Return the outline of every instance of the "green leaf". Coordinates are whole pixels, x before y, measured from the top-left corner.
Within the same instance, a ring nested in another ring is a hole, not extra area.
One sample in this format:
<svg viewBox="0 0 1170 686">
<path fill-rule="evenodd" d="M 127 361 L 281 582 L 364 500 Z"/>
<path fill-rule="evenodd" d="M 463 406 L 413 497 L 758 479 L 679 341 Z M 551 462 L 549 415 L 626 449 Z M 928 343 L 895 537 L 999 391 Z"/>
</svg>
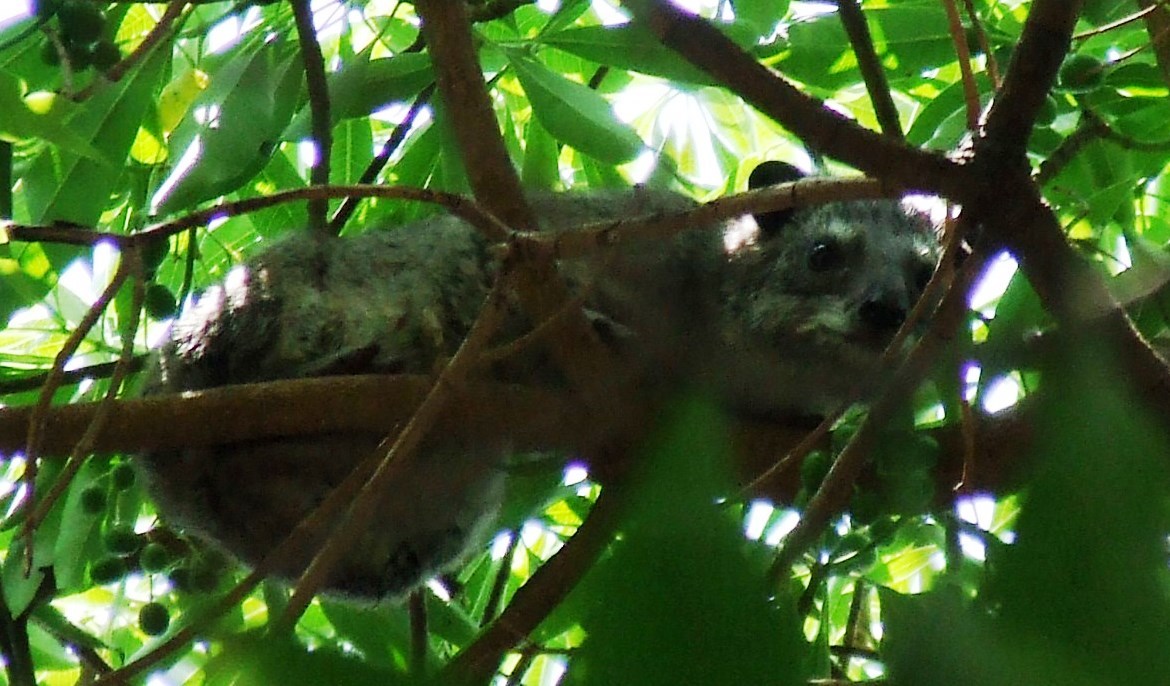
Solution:
<svg viewBox="0 0 1170 686">
<path fill-rule="evenodd" d="M 333 148 L 331 172 L 335 183 L 357 183 L 373 158 L 374 143 L 370 123 L 364 120 L 360 121 L 348 121 L 335 128 L 333 135 Z"/>
<path fill-rule="evenodd" d="M 273 684 L 316 686 L 323 684 L 383 684 L 387 686 L 412 683 L 405 674 L 365 663 L 352 654 L 345 654 L 331 647 L 323 647 L 310 651 L 290 637 L 253 632 L 234 636 L 224 645 L 223 649 L 208 660 L 205 669 L 205 683 L 209 686 L 266 686 Z"/>
<path fill-rule="evenodd" d="M 429 55 L 422 53 L 406 53 L 386 58 L 368 59 L 365 52 L 345 64 L 341 70 L 328 76 L 331 115 L 334 123 L 357 117 L 364 117 L 390 104 L 411 99 L 435 79 Z M 307 107 L 295 117 L 283 136 L 290 140 L 306 137 L 310 129 L 310 115 Z"/>
<path fill-rule="evenodd" d="M 762 569 L 751 564 L 738 525 L 715 501 L 731 484 L 727 461 L 729 436 L 723 419 L 709 404 L 691 399 L 681 402 L 667 413 L 663 428 L 653 437 L 644 457 L 648 466 L 635 477 L 633 489 L 625 494 L 629 509 L 621 535 L 610 557 L 599 563 L 572 595 L 606 599 L 591 604 L 582 624 L 589 638 L 575 653 L 569 684 L 804 684 L 807 647 L 788 599 L 770 600 Z"/>
<path fill-rule="evenodd" d="M 760 33 L 765 36 L 770 34 L 779 20 L 787 14 L 789 6 L 788 0 L 733 0 L 732 4 L 737 19 L 755 25 Z"/>
<path fill-rule="evenodd" d="M 543 43 L 598 63 L 672 80 L 702 85 L 715 85 L 714 81 L 704 72 L 694 67 L 672 50 L 663 46 L 652 33 L 634 24 L 617 26 L 587 26 L 568 29 L 543 37 Z"/>
<path fill-rule="evenodd" d="M 402 667 L 401 659 L 410 644 L 410 629 L 408 615 L 399 608 L 368 608 L 348 602 L 322 598 L 319 603 L 326 617 L 343 639 L 353 644 L 371 664 L 381 667 Z M 396 658 L 396 650 L 401 651 Z"/>
<path fill-rule="evenodd" d="M 521 178 L 526 188 L 553 190 L 560 182 L 558 165 L 559 150 L 555 140 L 538 121 L 534 119 L 528 124 Z"/>
<path fill-rule="evenodd" d="M 199 124 L 190 113 L 174 136 L 176 153 L 185 153 L 188 145 L 197 145 L 199 152 L 196 162 L 160 197 L 155 199 L 154 214 L 166 214 L 233 191 L 255 176 L 268 162 L 294 110 L 302 79 L 302 66 L 298 55 L 287 41 L 276 41 L 264 44 L 255 50 L 243 51 L 217 74 L 212 75 L 213 86 L 202 94 L 192 112 L 202 109 L 215 114 L 212 123 Z"/>
<path fill-rule="evenodd" d="M 517 52 L 509 52 L 510 62 L 532 105 L 533 113 L 549 133 L 558 139 L 584 153 L 609 164 L 621 164 L 632 160 L 643 148 L 642 140 L 627 126 L 615 117 L 609 104 L 603 97 L 585 86 L 567 79 Z"/>
<path fill-rule="evenodd" d="M 89 513 L 82 503 L 82 494 L 86 488 L 98 483 L 108 463 L 99 463 L 91 459 L 78 473 L 69 487 L 61 514 L 61 528 L 54 547 L 53 570 L 56 583 L 60 589 L 76 589 L 84 587 L 86 564 L 100 546 L 96 536 L 97 525 L 106 513 Z"/>
<path fill-rule="evenodd" d="M 0 71 L 0 111 L 4 111 L 4 117 L 0 119 L 0 139 L 16 142 L 23 138 L 38 139 L 51 143 L 66 151 L 100 162 L 104 161 L 102 154 L 90 141 L 70 128 L 68 121 L 79 113 L 82 106 L 65 97 L 47 92 L 25 94 L 19 80 L 7 73 Z"/>
<path fill-rule="evenodd" d="M 33 161 L 25 193 L 31 219 L 38 222 L 65 221 L 85 226 L 95 226 L 107 206 L 121 176 L 121 167 L 126 159 L 144 113 L 152 103 L 162 70 L 169 57 L 167 50 L 154 50 L 140 67 L 118 82 L 104 84 L 68 121 L 68 126 L 76 136 L 92 141 L 92 146 L 101 156 L 101 160 L 55 147 L 46 147 Z"/>
<path fill-rule="evenodd" d="M 925 145 L 937 149 L 951 149 L 968 131 L 966 124 L 966 103 L 965 88 L 963 84 L 957 82 L 947 86 L 927 99 L 915 117 L 906 135 L 908 141 L 916 145 Z M 990 81 L 986 74 L 982 72 L 976 75 L 975 81 L 978 91 L 981 95 L 990 93 Z"/>
<path fill-rule="evenodd" d="M 7 611 L 14 616 L 21 614 L 30 607 L 55 560 L 57 540 L 61 532 L 63 507 L 59 501 L 38 524 L 33 539 L 32 563 L 26 575 L 26 537 L 20 535 L 19 528 L 12 532 L 6 555 L 0 566 L 0 586 Z M 63 466 L 61 462 L 42 464 L 36 483 L 38 493 L 45 493 L 57 479 Z"/>
<path fill-rule="evenodd" d="M 949 35 L 944 11 L 938 3 L 917 1 L 866 9 L 865 16 L 870 25 L 877 52 L 890 79 L 910 78 L 917 79 L 926 71 L 954 61 L 954 48 Z M 838 15 L 828 12 L 813 19 L 792 24 L 789 29 L 786 52 L 779 66 L 786 75 L 811 86 L 832 93 L 858 83 L 861 79 L 856 58 Z"/>
<path fill-rule="evenodd" d="M 1170 522 L 1165 496 L 1170 487 L 1165 455 L 1170 454 L 1170 443 L 1164 426 L 1154 420 L 1136 400 L 1117 360 L 1106 346 L 1086 341 L 1077 346 L 1067 344 L 1052 352 L 1045 365 L 1045 384 L 1036 428 L 1039 468 L 1027 492 L 1017 528 L 1018 541 L 1001 562 L 992 581 L 1004 624 L 1023 635 L 1041 638 L 1100 681 L 1113 678 L 1118 683 L 1158 682 L 1170 671 L 1170 656 L 1164 643 L 1170 631 L 1170 578 L 1166 566 L 1166 535 Z"/>
<path fill-rule="evenodd" d="M 966 606 L 954 588 L 946 588 L 919 596 L 903 596 L 886 589 L 879 589 L 884 629 L 882 653 L 891 683 L 900 686 L 983 686 L 1020 683 L 1021 675 L 1064 686 L 1120 686 L 1118 682 L 1094 680 L 1081 673 L 1062 655 L 1053 651 L 1042 640 L 1028 639 L 1005 632 L 984 614 Z M 946 627 L 945 635 L 939 633 L 939 627 Z"/>
</svg>

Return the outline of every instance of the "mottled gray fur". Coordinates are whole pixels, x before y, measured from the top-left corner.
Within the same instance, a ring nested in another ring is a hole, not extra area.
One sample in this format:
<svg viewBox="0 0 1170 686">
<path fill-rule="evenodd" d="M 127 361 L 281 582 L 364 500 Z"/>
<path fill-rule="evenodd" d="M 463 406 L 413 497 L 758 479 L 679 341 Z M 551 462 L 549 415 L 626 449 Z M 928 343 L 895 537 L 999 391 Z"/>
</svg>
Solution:
<svg viewBox="0 0 1170 686">
<path fill-rule="evenodd" d="M 631 361 L 621 378 L 709 389 L 731 412 L 819 414 L 832 407 L 867 372 L 917 296 L 937 257 L 930 223 L 890 200 L 837 204 L 763 219 L 755 238 L 731 252 L 724 249 L 722 226 L 688 229 L 671 242 L 652 242 L 562 265 L 603 337 Z M 431 372 L 437 361 L 452 354 L 476 316 L 496 267 L 482 238 L 462 220 L 445 216 L 343 239 L 323 239 L 303 232 L 276 242 L 207 293 L 175 325 L 149 386 L 151 394 L 282 378 L 368 372 Z M 140 459 L 163 515 L 177 525 L 212 540 L 247 562 L 257 562 L 377 445 L 380 436 L 344 434 L 149 454 Z M 330 590 L 360 597 L 398 596 L 436 572 L 448 568 L 488 534 L 501 499 L 504 446 L 466 446 L 448 437 L 431 440 L 422 468 L 382 501 L 377 520 L 329 582 Z M 581 224 L 685 209 L 691 202 L 675 193 L 642 189 L 534 196 L 531 201 L 546 230 L 569 230 Z M 558 373 L 545 358 L 533 356 L 508 368 L 506 381 L 555 382 Z M 278 572 L 285 577 L 300 573 L 321 540 L 311 540 Z M 519 334 L 528 324 L 517 311 L 506 328 Z"/>
</svg>

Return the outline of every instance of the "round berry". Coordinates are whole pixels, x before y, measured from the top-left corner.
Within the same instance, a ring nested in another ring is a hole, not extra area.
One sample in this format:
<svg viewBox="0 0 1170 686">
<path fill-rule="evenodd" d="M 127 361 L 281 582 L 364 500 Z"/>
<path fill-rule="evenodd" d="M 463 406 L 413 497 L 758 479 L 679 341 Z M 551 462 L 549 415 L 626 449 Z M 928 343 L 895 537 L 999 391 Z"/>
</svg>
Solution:
<svg viewBox="0 0 1170 686">
<path fill-rule="evenodd" d="M 120 463 L 113 467 L 110 473 L 112 486 L 115 490 L 122 491 L 130 488 L 136 482 L 136 471 L 129 463 Z"/>
<path fill-rule="evenodd" d="M 144 305 L 146 313 L 154 319 L 166 319 L 174 316 L 178 309 L 175 297 L 166 286 L 158 283 L 153 283 L 146 289 Z"/>
<path fill-rule="evenodd" d="M 128 570 L 126 563 L 122 558 L 115 556 L 107 556 L 92 563 L 90 567 L 90 576 L 93 582 L 98 585 L 104 585 L 114 583 L 118 581 L 125 576 Z"/>
<path fill-rule="evenodd" d="M 149 602 L 142 606 L 139 613 L 138 620 L 140 629 L 146 634 L 150 636 L 159 636 L 165 633 L 169 625 L 170 616 L 166 607 L 157 602 Z"/>
<path fill-rule="evenodd" d="M 97 485 L 90 485 L 83 489 L 81 493 L 80 500 L 82 509 L 86 514 L 95 515 L 101 513 L 106 509 L 107 501 L 107 488 Z"/>
<path fill-rule="evenodd" d="M 90 46 L 90 63 L 100 71 L 105 71 L 111 68 L 121 60 L 122 56 L 121 52 L 117 45 L 109 40 L 101 40 Z"/>
<path fill-rule="evenodd" d="M 103 538 L 104 545 L 109 552 L 115 555 L 130 555 L 138 551 L 142 545 L 142 538 L 135 533 L 131 526 L 125 525 L 116 525 L 107 530 Z"/>
<path fill-rule="evenodd" d="M 1088 93 L 1100 87 L 1104 80 L 1105 63 L 1099 58 L 1089 55 L 1077 53 L 1066 58 L 1059 70 L 1058 81 L 1059 85 L 1066 90 L 1076 93 Z"/>
<path fill-rule="evenodd" d="M 106 19 L 104 13 L 94 4 L 86 0 L 72 0 L 60 5 L 57 14 L 63 36 L 67 43 L 80 46 L 94 43 L 100 39 L 105 29 Z"/>
<path fill-rule="evenodd" d="M 139 562 L 142 569 L 148 573 L 159 573 L 167 570 L 174 561 L 173 557 L 168 549 L 164 546 L 156 542 L 151 542 L 144 547 L 139 557 Z"/>
<path fill-rule="evenodd" d="M 142 246 L 141 255 L 143 266 L 148 274 L 153 274 L 170 252 L 170 244 L 168 238 L 163 238 L 153 240 Z"/>
</svg>

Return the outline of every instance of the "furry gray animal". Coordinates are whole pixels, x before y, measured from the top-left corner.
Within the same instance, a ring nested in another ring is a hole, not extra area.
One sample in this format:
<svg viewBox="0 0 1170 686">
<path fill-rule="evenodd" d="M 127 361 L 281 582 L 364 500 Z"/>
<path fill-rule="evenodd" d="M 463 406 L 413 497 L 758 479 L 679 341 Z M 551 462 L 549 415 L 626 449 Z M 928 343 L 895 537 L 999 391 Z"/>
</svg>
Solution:
<svg viewBox="0 0 1170 686">
<path fill-rule="evenodd" d="M 816 415 L 834 407 L 866 373 L 918 297 L 938 258 L 931 223 L 893 201 L 864 201 L 758 216 L 754 240 L 729 252 L 718 227 L 690 228 L 668 243 L 648 243 L 563 265 L 572 287 L 582 294 L 599 333 L 632 361 L 620 377 L 707 388 L 733 413 Z M 148 386 L 148 393 L 173 392 L 276 379 L 351 373 L 431 372 L 436 361 L 452 354 L 475 319 L 496 269 L 487 244 L 471 226 L 452 216 L 439 216 L 389 230 L 339 240 L 300 233 L 276 242 L 207 293 L 177 321 Z M 139 459 L 163 517 L 252 563 L 261 559 L 379 443 L 380 435 L 334 434 L 147 454 Z M 504 446 L 464 445 L 446 437 L 430 441 L 419 470 L 380 503 L 376 526 L 364 534 L 327 584 L 329 591 L 357 597 L 398 597 L 435 573 L 451 567 L 489 533 L 502 496 Z M 544 231 L 570 230 L 584 223 L 680 210 L 693 204 L 676 193 L 636 188 L 629 190 L 539 195 L 530 199 Z M 504 382 L 555 383 L 556 369 L 542 357 L 503 366 Z M 799 177 L 789 165 L 765 163 L 751 176 L 753 188 Z M 298 576 L 322 541 L 309 539 L 278 575 Z M 506 328 L 514 334 L 527 326 L 518 311 Z"/>
</svg>

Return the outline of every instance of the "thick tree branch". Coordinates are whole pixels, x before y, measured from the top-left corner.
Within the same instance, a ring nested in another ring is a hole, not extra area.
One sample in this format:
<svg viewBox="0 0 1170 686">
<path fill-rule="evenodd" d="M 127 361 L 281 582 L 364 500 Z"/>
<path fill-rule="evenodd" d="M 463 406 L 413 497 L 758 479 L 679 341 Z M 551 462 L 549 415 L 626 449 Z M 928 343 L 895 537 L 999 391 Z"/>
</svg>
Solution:
<svg viewBox="0 0 1170 686">
<path fill-rule="evenodd" d="M 497 124 L 494 108 L 488 95 L 470 31 L 470 21 L 465 3 L 446 0 L 419 0 L 414 6 L 423 23 L 422 30 L 435 68 L 438 90 L 446 106 L 446 113 L 451 121 L 451 132 L 457 140 L 468 178 L 475 196 L 487 209 L 513 228 L 530 230 L 536 226 L 535 218 L 525 202 L 518 176 L 513 168 Z"/>
<path fill-rule="evenodd" d="M 279 381 L 117 401 L 105 430 L 94 439 L 95 453 L 127 453 L 336 432 L 389 433 L 410 417 L 431 384 L 428 377 L 403 375 L 331 377 Z M 605 457 L 596 448 L 635 441 L 652 421 L 651 408 L 612 407 L 610 420 L 601 423 L 582 410 L 572 393 L 498 384 L 471 383 L 440 419 L 435 429 L 475 443 L 507 436 L 516 451 L 574 449 L 604 468 Z M 1026 452 L 1030 420 L 1025 412 L 978 420 L 978 473 L 972 488 L 1001 493 L 1017 484 L 1014 475 Z M 743 484 L 754 479 L 800 441 L 809 428 L 806 423 L 741 422 L 734 437 L 739 470 Z M 93 420 L 99 403 L 81 403 L 50 408 L 46 415 L 47 431 L 43 448 L 47 460 L 66 455 Z M 948 491 L 962 475 L 962 439 L 956 426 L 934 432 L 945 454 L 939 466 L 939 486 Z M 31 407 L 0 408 L 0 455 L 10 456 L 22 450 Z M 759 485 L 753 494 L 789 503 L 800 486 L 796 466 Z"/>
<path fill-rule="evenodd" d="M 338 431 L 388 433 L 413 413 L 431 383 L 423 376 L 370 376 L 328 377 L 277 381 L 118 401 L 105 430 L 94 439 L 95 452 L 139 451 L 229 443 L 243 440 L 306 435 Z M 498 432 L 499 423 L 524 416 L 522 424 L 510 428 L 523 444 L 540 438 L 558 425 L 567 429 L 567 435 L 588 430 L 553 393 L 514 386 L 472 384 L 466 391 L 467 405 L 452 407 L 446 422 L 466 425 L 467 432 Z M 66 455 L 93 419 L 99 403 L 82 403 L 48 408 L 42 450 L 48 456 Z M 0 408 L 0 452 L 10 455 L 23 449 L 31 407 Z"/>
<path fill-rule="evenodd" d="M 468 15 L 463 3 L 444 0 L 420 0 L 414 4 L 423 22 L 423 30 L 436 72 L 438 90 L 445 103 L 448 116 L 477 199 L 515 230 L 535 229 L 537 224 L 523 196 L 518 176 L 511 165 L 486 87 L 474 47 Z M 612 368 L 612 357 L 582 313 L 570 318 L 547 348 L 575 388 L 587 399 L 585 408 L 602 407 L 611 389 L 604 383 L 605 371 Z M 551 259 L 512 251 L 502 268 L 515 271 L 518 296 L 525 310 L 536 321 L 548 320 L 562 312 L 572 296 Z"/>
<path fill-rule="evenodd" d="M 1016 164 L 1024 164 L 1023 155 L 1038 114 L 1046 99 L 1071 42 L 1071 37 L 1082 2 L 1081 0 L 1035 0 L 1030 7 L 1020 40 L 1014 52 L 1002 85 L 988 113 L 983 135 L 982 156 L 990 154 L 998 161 L 982 160 L 1000 166 L 1011 157 Z"/>
<path fill-rule="evenodd" d="M 1096 337 L 1110 350 L 1115 352 L 1156 410 L 1170 418 L 1170 370 L 1163 359 L 1142 339 L 1097 272 L 1069 245 L 1053 213 L 1046 207 L 1029 175 L 1024 154 L 1029 134 L 1039 110 L 1066 54 L 1081 2 L 1061 0 L 1037 0 L 1032 5 L 1002 89 L 988 115 L 983 136 L 975 142 L 973 163 L 979 183 L 970 206 L 979 210 L 988 246 L 1005 246 L 1019 258 L 1021 267 L 1048 309 L 1062 325 Z"/>
<path fill-rule="evenodd" d="M 1145 11 L 1143 18 L 1152 43 L 1157 63 L 1162 73 L 1163 81 L 1170 86 L 1170 10 L 1165 5 L 1154 0 L 1137 0 L 1137 4 Z"/>
</svg>

